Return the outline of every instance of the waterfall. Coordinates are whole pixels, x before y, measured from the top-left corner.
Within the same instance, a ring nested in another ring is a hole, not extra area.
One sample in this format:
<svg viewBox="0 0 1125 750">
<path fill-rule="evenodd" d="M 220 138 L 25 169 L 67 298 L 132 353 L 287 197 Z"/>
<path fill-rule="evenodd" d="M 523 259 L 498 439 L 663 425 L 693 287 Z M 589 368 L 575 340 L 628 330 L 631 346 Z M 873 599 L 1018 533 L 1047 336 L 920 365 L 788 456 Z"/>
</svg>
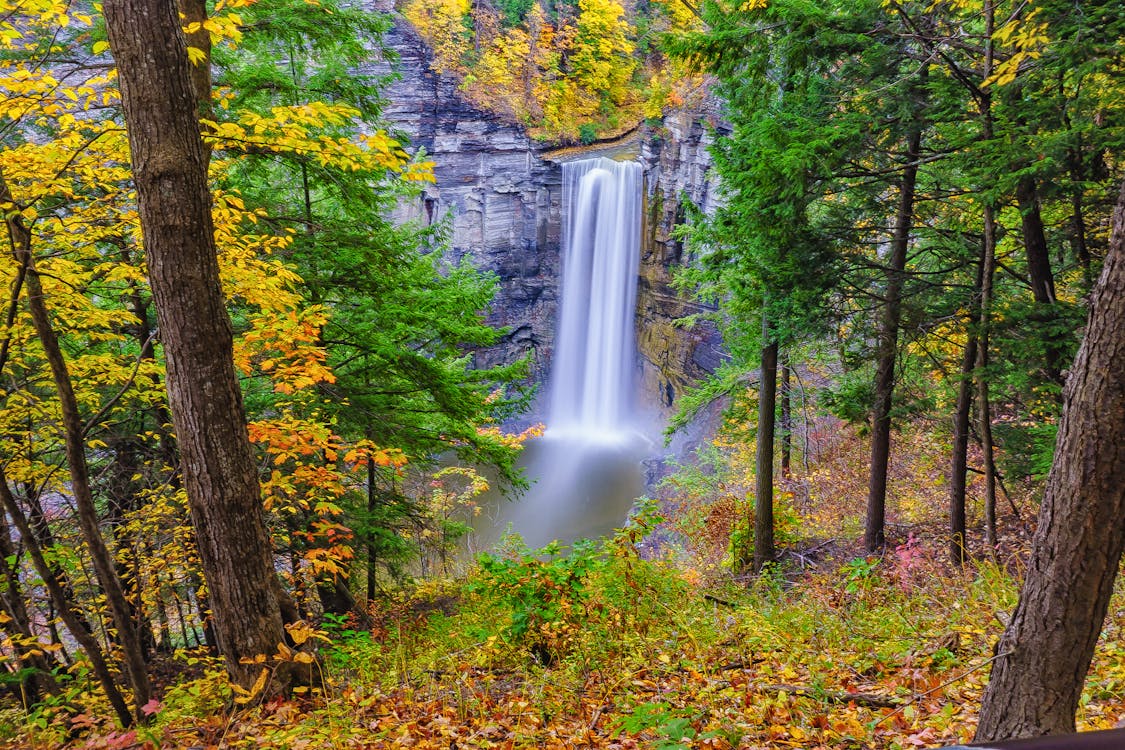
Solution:
<svg viewBox="0 0 1125 750">
<path fill-rule="evenodd" d="M 550 386 L 550 400 L 547 423 L 551 433 L 579 433 L 591 437 L 611 437 L 624 431 L 632 412 L 633 368 L 635 356 L 634 329 L 637 272 L 640 252 L 642 172 L 638 163 L 596 158 L 567 163 L 562 166 L 564 216 L 560 321 Z"/>
<path fill-rule="evenodd" d="M 549 385 L 545 435 L 527 442 L 520 460 L 532 487 L 516 503 L 503 503 L 475 523 L 484 544 L 493 543 L 506 528 L 518 532 L 529 546 L 537 547 L 555 539 L 594 538 L 623 524 L 635 499 L 644 493 L 642 461 L 653 445 L 638 427 L 633 395 L 635 354 L 634 325 L 641 230 L 642 171 L 640 165 L 597 158 L 563 164 L 562 274 L 558 331 Z"/>
</svg>

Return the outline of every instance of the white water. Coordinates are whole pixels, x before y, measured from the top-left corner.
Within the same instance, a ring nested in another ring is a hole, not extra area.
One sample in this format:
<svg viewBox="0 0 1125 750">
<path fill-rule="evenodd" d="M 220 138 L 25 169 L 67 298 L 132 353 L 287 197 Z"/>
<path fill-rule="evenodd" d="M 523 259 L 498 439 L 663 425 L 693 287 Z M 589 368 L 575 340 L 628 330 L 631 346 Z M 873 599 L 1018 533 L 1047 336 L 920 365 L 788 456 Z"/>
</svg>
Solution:
<svg viewBox="0 0 1125 750">
<path fill-rule="evenodd" d="M 547 418 L 549 432 L 581 435 L 591 440 L 613 439 L 626 431 L 633 408 L 634 324 L 637 278 L 640 251 L 642 171 L 638 163 L 596 158 L 562 165 L 564 222 L 560 322 L 550 384 L 550 405 Z"/>
<path fill-rule="evenodd" d="M 554 539 L 565 541 L 604 534 L 623 524 L 635 498 L 644 492 L 642 461 L 651 445 L 634 427 L 635 305 L 640 251 L 642 172 L 639 164 L 617 162 L 602 158 L 563 164 L 563 242 L 561 296 L 558 331 L 550 381 L 545 435 L 528 443 L 521 462 L 532 485 L 527 494 L 511 503 L 501 501 L 475 523 L 478 531 L 474 543 L 483 548 L 494 542 L 507 527 L 520 534 L 528 545 L 536 548 Z"/>
</svg>

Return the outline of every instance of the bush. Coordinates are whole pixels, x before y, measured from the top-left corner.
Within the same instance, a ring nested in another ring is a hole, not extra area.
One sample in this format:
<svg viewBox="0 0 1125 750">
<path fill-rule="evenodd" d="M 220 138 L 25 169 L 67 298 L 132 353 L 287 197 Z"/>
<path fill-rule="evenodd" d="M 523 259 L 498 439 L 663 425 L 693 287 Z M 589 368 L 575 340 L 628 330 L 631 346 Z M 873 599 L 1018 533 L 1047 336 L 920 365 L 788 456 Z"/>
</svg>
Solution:
<svg viewBox="0 0 1125 750">
<path fill-rule="evenodd" d="M 503 634 L 513 642 L 526 648 L 543 665 L 553 664 L 568 653 L 587 619 L 586 600 L 588 596 L 587 582 L 590 572 L 604 565 L 604 558 L 593 541 L 583 540 L 575 543 L 569 555 L 560 555 L 561 547 L 556 542 L 536 552 L 525 549 L 512 557 L 501 557 L 485 554 L 479 560 L 482 572 L 479 586 L 488 588 L 511 609 L 511 617 Z"/>
</svg>

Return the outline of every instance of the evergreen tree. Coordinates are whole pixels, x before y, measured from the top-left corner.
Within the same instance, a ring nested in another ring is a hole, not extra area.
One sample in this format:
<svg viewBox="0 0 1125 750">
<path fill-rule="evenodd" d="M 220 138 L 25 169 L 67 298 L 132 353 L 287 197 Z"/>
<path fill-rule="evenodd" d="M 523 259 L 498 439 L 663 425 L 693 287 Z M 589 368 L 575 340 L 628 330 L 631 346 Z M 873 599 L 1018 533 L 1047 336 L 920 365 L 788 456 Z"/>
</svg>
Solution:
<svg viewBox="0 0 1125 750">
<path fill-rule="evenodd" d="M 266 207 L 273 230 L 293 232 L 286 258 L 300 275 L 306 300 L 329 311 L 321 334 L 335 382 L 323 385 L 323 402 L 317 405 L 346 437 L 368 440 L 383 449 L 398 449 L 421 465 L 450 450 L 466 461 L 496 467 L 505 481 L 518 483 L 513 449 L 494 432 L 480 429 L 512 415 L 523 406 L 526 396 L 513 384 L 524 375 L 523 363 L 485 369 L 473 368 L 471 349 L 497 343 L 501 332 L 487 325 L 484 317 L 495 290 L 494 279 L 464 263 L 447 262 L 444 224 L 395 224 L 389 219 L 399 201 L 415 199 L 418 182 L 427 179 L 426 165 L 417 164 L 402 178 L 397 172 L 348 169 L 319 162 L 312 154 L 250 154 L 236 163 L 227 180 L 251 204 Z M 386 18 L 339 3 L 310 4 L 298 1 L 245 10 L 249 30 L 234 53 L 217 53 L 220 85 L 230 87 L 230 108 L 266 111 L 275 106 L 299 106 L 315 100 L 353 108 L 352 118 L 324 126 L 323 132 L 334 138 L 366 140 L 405 159 L 405 154 L 380 117 L 380 80 L 362 67 L 386 27 Z M 407 522 L 412 508 L 391 472 L 379 482 L 380 471 L 370 471 L 364 500 L 354 507 L 352 524 L 372 556 L 393 563 L 409 552 L 398 527 Z M 258 392 L 250 402 L 260 409 L 268 408 L 272 395 Z"/>
</svg>

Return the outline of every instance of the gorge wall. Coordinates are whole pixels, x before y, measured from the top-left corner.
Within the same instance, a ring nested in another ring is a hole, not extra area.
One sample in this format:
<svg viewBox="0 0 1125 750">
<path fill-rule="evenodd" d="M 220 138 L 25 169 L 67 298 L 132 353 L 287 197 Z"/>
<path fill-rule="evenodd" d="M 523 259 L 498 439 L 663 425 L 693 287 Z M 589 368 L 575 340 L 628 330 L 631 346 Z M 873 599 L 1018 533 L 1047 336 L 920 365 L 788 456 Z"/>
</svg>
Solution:
<svg viewBox="0 0 1125 750">
<path fill-rule="evenodd" d="M 490 321 L 510 330 L 500 345 L 479 353 L 478 360 L 486 365 L 530 355 L 534 380 L 542 382 L 546 375 L 554 333 L 560 238 L 561 170 L 541 158 L 542 149 L 519 128 L 471 105 L 458 93 L 455 79 L 432 72 L 430 50 L 407 22 L 399 19 L 384 40 L 400 56 L 396 64 L 375 63 L 384 70 L 396 69 L 399 77 L 386 90 L 385 116 L 408 139 L 411 152 L 422 148 L 434 165 L 435 184 L 427 185 L 419 199 L 400 205 L 399 220 L 449 221 L 453 261 L 471 260 L 478 268 L 496 273 L 501 283 Z"/>
<path fill-rule="evenodd" d="M 683 220 L 685 198 L 705 212 L 712 211 L 718 199 L 716 185 L 710 171 L 711 161 L 707 148 L 712 139 L 711 130 L 718 121 L 713 104 L 697 110 L 673 112 L 665 117 L 661 126 L 646 128 L 639 157 L 646 176 L 645 229 L 640 268 L 637 315 L 637 343 L 641 358 L 641 392 L 650 404 L 655 398 L 663 410 L 669 410 L 685 388 L 705 377 L 718 367 L 723 356 L 721 336 L 711 321 L 700 321 L 689 328 L 682 325 L 684 317 L 706 311 L 703 307 L 682 297 L 671 285 L 674 269 L 688 261 L 683 243 L 673 235 L 673 228 Z"/>
<path fill-rule="evenodd" d="M 394 66 L 400 77 L 386 90 L 388 120 L 410 140 L 410 150 L 422 149 L 434 164 L 435 184 L 426 186 L 420 197 L 400 206 L 398 218 L 449 222 L 453 260 L 470 259 L 479 268 L 497 273 L 500 289 L 489 320 L 510 330 L 501 344 L 477 355 L 483 365 L 529 356 L 535 381 L 545 383 L 556 333 L 560 261 L 561 161 L 622 148 L 611 144 L 599 148 L 554 150 L 529 138 L 521 128 L 470 104 L 459 94 L 456 79 L 432 72 L 430 51 L 409 24 L 399 19 L 385 40 L 400 57 Z M 708 172 L 706 113 L 680 113 L 667 117 L 662 127 L 646 129 L 634 135 L 630 145 L 645 169 L 646 211 L 637 310 L 637 337 L 642 407 L 666 414 L 685 387 L 715 369 L 721 356 L 719 335 L 709 323 L 690 330 L 675 326 L 675 320 L 698 309 L 679 298 L 670 286 L 671 269 L 683 259 L 683 248 L 670 231 L 682 213 L 679 196 L 684 195 L 706 210 L 713 205 L 716 193 Z M 380 73 L 391 65 L 377 62 Z"/>
</svg>

